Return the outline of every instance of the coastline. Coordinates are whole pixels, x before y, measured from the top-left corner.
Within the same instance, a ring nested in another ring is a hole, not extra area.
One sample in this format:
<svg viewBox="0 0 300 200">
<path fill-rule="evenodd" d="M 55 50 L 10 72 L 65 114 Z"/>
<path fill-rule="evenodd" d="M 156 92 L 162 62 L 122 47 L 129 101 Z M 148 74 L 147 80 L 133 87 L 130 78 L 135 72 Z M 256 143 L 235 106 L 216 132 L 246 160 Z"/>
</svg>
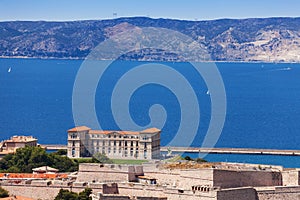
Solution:
<svg viewBox="0 0 300 200">
<path fill-rule="evenodd" d="M 198 61 L 172 61 L 154 60 L 117 60 L 119 61 L 138 62 L 149 62 L 176 63 L 185 63 L 189 62 L 206 63 L 255 63 L 274 64 L 300 64 L 300 60 L 298 61 L 262 61 L 264 60 L 258 61 L 251 61 L 231 60 L 225 60 L 227 61 L 222 60 L 218 60 Z M 24 59 L 43 60 L 75 60 L 82 61 L 86 60 L 86 58 L 72 57 L 65 58 L 53 57 L 36 57 L 18 56 L 0 56 L 0 59 Z M 113 60 L 107 59 L 97 59 L 97 61 L 111 61 Z"/>
</svg>

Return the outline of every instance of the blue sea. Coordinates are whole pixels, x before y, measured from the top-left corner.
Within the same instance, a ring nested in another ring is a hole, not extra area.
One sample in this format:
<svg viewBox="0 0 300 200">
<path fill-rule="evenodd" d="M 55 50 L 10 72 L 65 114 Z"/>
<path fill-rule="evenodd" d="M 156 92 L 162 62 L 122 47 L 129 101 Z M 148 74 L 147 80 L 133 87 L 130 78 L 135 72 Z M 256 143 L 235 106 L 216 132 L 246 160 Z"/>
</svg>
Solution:
<svg viewBox="0 0 300 200">
<path fill-rule="evenodd" d="M 215 63 L 223 80 L 226 93 L 227 108 L 224 127 L 215 147 L 263 148 L 278 149 L 299 149 L 300 133 L 300 64 L 266 63 Z M 14 135 L 32 135 L 37 138 L 40 144 L 67 144 L 67 130 L 74 126 L 72 106 L 73 85 L 83 60 L 52 60 L 30 59 L 0 59 L 0 139 L 4 140 Z M 149 83 L 138 88 L 132 95 L 128 106 L 131 116 L 135 123 L 141 126 L 146 126 L 150 123 L 149 108 L 153 105 L 160 104 L 165 110 L 167 116 L 161 135 L 162 145 L 167 145 L 173 138 L 180 125 L 182 111 L 180 109 L 181 102 L 171 90 L 164 86 Z M 114 87 L 124 74 L 141 65 L 152 65 L 152 62 L 115 61 L 109 67 L 99 81 L 94 98 L 96 115 L 100 125 L 104 129 L 120 129 L 111 111 L 111 97 Z M 200 114 L 199 127 L 191 146 L 201 146 L 210 122 L 211 101 L 207 86 L 204 80 L 189 63 L 166 63 L 162 62 L 156 64 L 165 65 L 182 75 L 190 84 L 196 95 L 199 104 Z M 286 156 L 229 155 L 209 155 L 205 158 L 210 161 L 222 161 L 243 162 L 284 165 L 286 167 L 300 167 L 300 157 Z M 141 77 L 131 77 L 133 82 Z M 194 113 L 192 106 L 188 112 Z M 86 126 L 94 126 L 87 122 Z"/>
</svg>

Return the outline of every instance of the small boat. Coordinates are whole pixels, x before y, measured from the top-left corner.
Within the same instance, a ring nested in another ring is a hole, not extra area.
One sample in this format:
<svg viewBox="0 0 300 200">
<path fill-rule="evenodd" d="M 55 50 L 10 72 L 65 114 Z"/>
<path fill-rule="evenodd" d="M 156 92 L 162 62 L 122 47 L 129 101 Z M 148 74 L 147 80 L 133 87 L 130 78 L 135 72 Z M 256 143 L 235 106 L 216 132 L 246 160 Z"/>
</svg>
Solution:
<svg viewBox="0 0 300 200">
<path fill-rule="evenodd" d="M 208 89 L 206 93 L 208 95 L 210 95 L 210 93 Z"/>
<path fill-rule="evenodd" d="M 8 72 L 9 74 L 11 71 L 11 67 L 9 67 Z"/>
</svg>

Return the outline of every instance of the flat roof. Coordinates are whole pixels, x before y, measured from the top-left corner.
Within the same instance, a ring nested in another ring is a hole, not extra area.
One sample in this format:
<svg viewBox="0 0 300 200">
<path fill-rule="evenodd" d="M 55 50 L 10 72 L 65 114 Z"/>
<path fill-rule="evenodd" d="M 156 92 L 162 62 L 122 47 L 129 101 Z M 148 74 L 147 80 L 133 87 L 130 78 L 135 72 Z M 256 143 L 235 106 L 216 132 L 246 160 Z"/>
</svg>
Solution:
<svg viewBox="0 0 300 200">
<path fill-rule="evenodd" d="M 30 142 L 37 141 L 37 139 L 32 136 L 15 136 L 11 137 L 9 140 L 5 140 L 4 143 L 6 142 L 7 143 L 13 143 Z"/>
<path fill-rule="evenodd" d="M 119 130 L 121 131 L 111 130 L 93 130 L 90 128 L 86 126 L 78 126 L 80 127 L 75 127 L 71 129 L 68 130 L 68 132 L 74 132 L 89 131 L 89 134 L 101 134 L 103 135 L 114 134 L 114 133 L 122 135 L 130 135 L 147 134 L 152 134 L 161 132 L 161 130 L 157 128 L 150 128 L 145 130 L 139 131 L 127 131 Z"/>
</svg>

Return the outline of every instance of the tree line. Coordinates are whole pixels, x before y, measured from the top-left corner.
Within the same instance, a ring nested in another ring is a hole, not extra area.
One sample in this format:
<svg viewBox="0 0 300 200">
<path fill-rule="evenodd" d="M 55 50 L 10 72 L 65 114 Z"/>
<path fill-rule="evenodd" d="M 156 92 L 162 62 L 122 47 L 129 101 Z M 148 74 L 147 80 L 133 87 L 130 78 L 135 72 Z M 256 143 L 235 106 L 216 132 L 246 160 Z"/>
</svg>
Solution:
<svg viewBox="0 0 300 200">
<path fill-rule="evenodd" d="M 0 161 L 0 172 L 19 173 L 32 173 L 32 169 L 43 166 L 49 166 L 57 169 L 61 172 L 69 172 L 78 171 L 79 163 L 87 162 L 92 163 L 111 163 L 111 160 L 107 156 L 100 153 L 95 154 L 93 158 L 87 159 L 71 159 L 66 156 L 66 152 L 63 150 L 51 153 L 47 153 L 46 150 L 40 147 L 36 147 L 26 146 L 27 147 L 17 149 L 14 154 L 8 154 L 3 157 Z"/>
</svg>

